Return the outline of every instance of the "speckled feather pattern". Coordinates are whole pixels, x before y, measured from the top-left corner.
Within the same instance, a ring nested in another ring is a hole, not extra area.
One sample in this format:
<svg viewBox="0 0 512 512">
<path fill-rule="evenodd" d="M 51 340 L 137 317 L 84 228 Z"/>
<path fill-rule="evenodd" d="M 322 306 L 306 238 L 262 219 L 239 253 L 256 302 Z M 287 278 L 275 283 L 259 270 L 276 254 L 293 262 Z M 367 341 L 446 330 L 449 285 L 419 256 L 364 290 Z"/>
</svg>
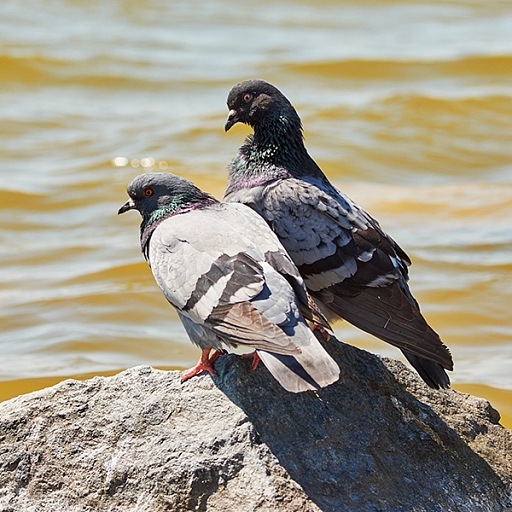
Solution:
<svg viewBox="0 0 512 512">
<path fill-rule="evenodd" d="M 237 84 L 228 95 L 228 106 L 236 115 L 236 122 L 245 122 L 254 128 L 254 134 L 246 139 L 228 169 L 228 183 L 224 200 L 248 205 L 263 217 L 276 234 L 299 269 L 311 294 L 332 314 L 345 319 L 362 329 L 400 348 L 425 381 L 432 387 L 446 387 L 450 381 L 443 368 L 452 369 L 453 365 L 450 353 L 424 319 L 407 283 L 410 259 L 394 240 L 382 230 L 378 222 L 341 192 L 335 189 L 308 153 L 304 145 L 300 118 L 290 102 L 275 87 L 262 81 L 255 80 Z M 248 93 L 252 101 L 245 104 Z"/>
</svg>

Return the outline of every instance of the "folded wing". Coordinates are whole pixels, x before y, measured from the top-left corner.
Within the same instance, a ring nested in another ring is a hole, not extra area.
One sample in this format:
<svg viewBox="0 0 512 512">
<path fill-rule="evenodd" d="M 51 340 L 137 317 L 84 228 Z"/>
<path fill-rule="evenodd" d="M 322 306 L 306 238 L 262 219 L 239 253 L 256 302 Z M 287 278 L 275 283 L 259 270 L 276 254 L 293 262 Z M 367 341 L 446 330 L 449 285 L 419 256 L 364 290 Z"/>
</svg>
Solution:
<svg viewBox="0 0 512 512">
<path fill-rule="evenodd" d="M 304 320 L 301 309 L 305 309 L 312 318 L 322 314 L 313 307 L 307 308 L 309 299 L 300 275 L 276 238 L 259 216 L 242 205 L 218 205 L 211 209 L 193 212 L 169 218 L 156 228 L 150 243 L 149 262 L 156 280 L 169 302 L 176 307 L 192 341 L 202 348 L 210 348 L 215 340 L 228 345 L 244 345 L 257 350 L 264 364 L 285 389 L 295 392 L 324 387 L 338 379 L 339 368 L 311 332 Z"/>
</svg>

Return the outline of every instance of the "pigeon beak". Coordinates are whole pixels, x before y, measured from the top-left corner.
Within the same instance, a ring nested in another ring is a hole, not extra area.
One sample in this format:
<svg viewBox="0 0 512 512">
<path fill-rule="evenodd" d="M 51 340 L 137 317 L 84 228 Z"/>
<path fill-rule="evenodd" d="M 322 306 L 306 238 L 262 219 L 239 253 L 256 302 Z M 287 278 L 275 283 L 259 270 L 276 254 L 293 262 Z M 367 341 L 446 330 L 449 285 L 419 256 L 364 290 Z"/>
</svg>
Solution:
<svg viewBox="0 0 512 512">
<path fill-rule="evenodd" d="M 136 206 L 133 200 L 130 198 L 118 211 L 118 215 L 121 214 L 122 214 L 128 211 L 136 208 Z"/>
<path fill-rule="evenodd" d="M 225 131 L 227 132 L 232 126 L 238 122 L 237 113 L 236 109 L 231 109 L 228 114 L 228 117 L 225 126 Z"/>
</svg>

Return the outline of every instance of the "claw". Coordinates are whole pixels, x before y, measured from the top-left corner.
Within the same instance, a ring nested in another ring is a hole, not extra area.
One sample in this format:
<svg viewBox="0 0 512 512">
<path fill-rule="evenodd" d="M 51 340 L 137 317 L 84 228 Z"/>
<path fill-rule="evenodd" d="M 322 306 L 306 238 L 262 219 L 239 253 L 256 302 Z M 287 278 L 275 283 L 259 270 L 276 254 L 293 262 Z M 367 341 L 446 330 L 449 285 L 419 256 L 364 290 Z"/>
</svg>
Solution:
<svg viewBox="0 0 512 512">
<path fill-rule="evenodd" d="M 220 355 L 221 355 L 227 352 L 223 350 L 216 350 L 210 359 L 209 355 L 212 349 L 204 349 L 198 362 L 193 368 L 184 372 L 180 381 L 183 382 L 199 374 L 200 372 L 205 371 L 209 372 L 213 376 L 217 376 L 217 373 L 213 367 L 213 363 L 217 360 Z"/>
</svg>

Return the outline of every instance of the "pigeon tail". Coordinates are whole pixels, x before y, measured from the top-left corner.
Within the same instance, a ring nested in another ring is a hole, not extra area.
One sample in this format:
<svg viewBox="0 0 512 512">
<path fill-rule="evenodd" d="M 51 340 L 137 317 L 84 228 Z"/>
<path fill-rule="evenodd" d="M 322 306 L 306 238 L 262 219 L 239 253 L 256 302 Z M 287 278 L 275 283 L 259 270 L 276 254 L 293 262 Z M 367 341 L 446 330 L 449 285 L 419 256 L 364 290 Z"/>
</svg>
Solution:
<svg viewBox="0 0 512 512">
<path fill-rule="evenodd" d="M 419 357 L 404 350 L 401 351 L 412 366 L 413 366 L 420 376 L 428 386 L 434 389 L 449 388 L 450 386 L 450 378 L 442 366 L 437 362 L 427 359 Z"/>
<path fill-rule="evenodd" d="M 258 350 L 258 354 L 265 366 L 283 388 L 290 392 L 296 393 L 311 390 L 317 390 L 335 382 L 339 379 L 340 370 L 337 364 L 327 353 L 308 327 L 301 325 L 297 333 L 304 341 L 300 346 L 302 351 L 301 355 L 286 355 Z"/>
</svg>

